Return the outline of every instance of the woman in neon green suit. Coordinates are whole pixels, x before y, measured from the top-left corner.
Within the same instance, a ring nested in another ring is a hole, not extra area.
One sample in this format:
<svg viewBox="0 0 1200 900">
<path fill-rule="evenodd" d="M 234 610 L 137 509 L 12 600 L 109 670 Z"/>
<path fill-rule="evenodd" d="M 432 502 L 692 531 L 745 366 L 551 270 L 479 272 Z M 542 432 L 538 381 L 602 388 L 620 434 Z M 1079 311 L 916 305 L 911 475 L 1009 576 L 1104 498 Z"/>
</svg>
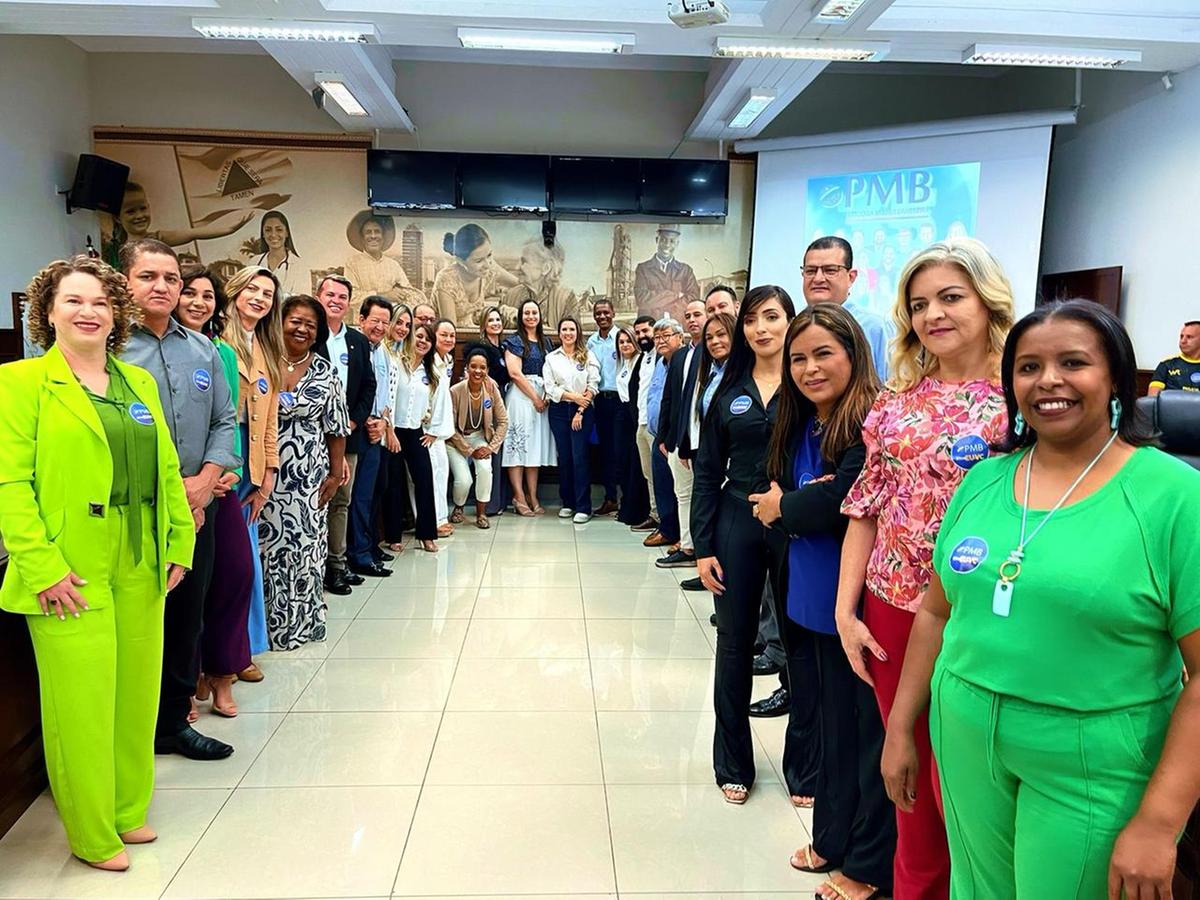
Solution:
<svg viewBox="0 0 1200 900">
<path fill-rule="evenodd" d="M 44 741 L 49 779 L 72 852 L 90 865 L 111 871 L 129 868 L 125 845 L 152 841 L 156 835 L 145 823 L 154 781 L 153 738 L 160 680 L 164 599 L 191 565 L 195 530 L 156 385 L 149 372 L 116 359 L 134 320 L 136 310 L 122 277 L 106 264 L 83 256 L 49 264 L 28 286 L 30 334 L 47 351 L 44 356 L 0 366 L 0 405 L 6 424 L 0 431 L 0 529 L 11 557 L 0 591 L 0 608 L 26 616 L 38 664 Z"/>
</svg>

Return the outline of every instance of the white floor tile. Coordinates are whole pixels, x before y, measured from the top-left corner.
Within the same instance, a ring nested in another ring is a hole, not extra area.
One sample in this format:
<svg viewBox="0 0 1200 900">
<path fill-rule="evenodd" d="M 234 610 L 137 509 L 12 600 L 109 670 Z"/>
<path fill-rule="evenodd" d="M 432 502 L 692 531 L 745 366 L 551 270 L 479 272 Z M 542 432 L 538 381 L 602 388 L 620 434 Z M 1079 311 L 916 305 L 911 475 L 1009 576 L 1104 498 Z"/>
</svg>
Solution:
<svg viewBox="0 0 1200 900">
<path fill-rule="evenodd" d="M 417 787 L 345 787 L 337 788 L 244 788 L 235 792 L 191 854 L 163 897 L 173 900 L 212 898 L 215 885 L 227 896 L 246 898 L 288 898 L 322 896 L 386 896 L 397 869 L 419 791 Z"/>
<path fill-rule="evenodd" d="M 294 706 L 296 711 L 348 711 L 435 711 L 443 708 L 453 675 L 455 664 L 453 660 L 435 659 L 331 659 L 324 663 L 320 673 Z"/>
<path fill-rule="evenodd" d="M 318 659 L 263 659 L 260 665 L 265 677 L 263 681 L 256 683 L 236 683 L 234 689 L 240 713 L 267 712 L 288 712 L 322 666 L 322 661 Z"/>
<path fill-rule="evenodd" d="M 670 570 L 656 569 L 653 564 L 585 562 L 579 564 L 579 575 L 584 585 L 599 588 L 614 588 L 622 590 L 656 589 L 670 594 L 678 590 L 678 584 Z"/>
<path fill-rule="evenodd" d="M 697 711 L 711 709 L 713 664 L 711 660 L 691 659 L 658 660 L 654 659 L 631 660 L 592 660 L 592 666 L 597 710 L 688 710 Z"/>
<path fill-rule="evenodd" d="M 283 713 L 255 713 L 241 712 L 232 720 L 202 713 L 194 727 L 202 734 L 230 743 L 235 749 L 233 754 L 224 760 L 208 761 L 193 761 L 176 754 L 155 756 L 155 782 L 157 788 L 233 788 L 237 786 L 285 718 Z M 207 709 L 207 704 L 201 704 L 201 710 Z"/>
<path fill-rule="evenodd" d="M 711 659 L 714 652 L 694 618 L 657 620 L 623 620 L 613 619 L 589 621 L 587 632 L 589 650 L 593 660 L 662 659 Z"/>
<path fill-rule="evenodd" d="M 591 587 L 585 584 L 583 588 L 583 602 L 585 614 L 588 619 L 694 619 L 695 615 L 684 594 L 679 591 L 665 591 L 659 588 L 646 588 L 627 590 Z"/>
<path fill-rule="evenodd" d="M 326 619 L 326 638 L 322 641 L 310 641 L 293 650 L 281 651 L 269 651 L 258 655 L 254 657 L 255 662 L 261 667 L 267 662 L 275 660 L 310 659 L 325 659 L 352 622 L 353 618 L 335 619 Z"/>
<path fill-rule="evenodd" d="M 484 587 L 479 590 L 474 610 L 474 619 L 579 619 L 584 617 L 584 609 L 580 589 L 576 587 L 522 588 Z"/>
<path fill-rule="evenodd" d="M 573 563 L 540 563 L 535 558 L 523 561 L 515 559 L 507 560 L 494 555 L 482 578 L 481 585 L 487 587 L 528 588 L 580 587 L 580 567 Z"/>
<path fill-rule="evenodd" d="M 353 622 L 329 654 L 330 659 L 374 659 L 395 658 L 420 659 L 454 659 L 459 655 L 469 623 L 464 619 L 443 619 L 413 618 L 409 619 L 360 619 Z"/>
<path fill-rule="evenodd" d="M 462 651 L 462 659 L 587 659 L 588 645 L 583 619 L 476 619 L 472 620 Z"/>
<path fill-rule="evenodd" d="M 435 785 L 603 784 L 599 744 L 594 712 L 461 712 L 449 711 L 443 717 L 426 782 Z"/>
<path fill-rule="evenodd" d="M 472 586 L 455 588 L 439 586 L 415 591 L 379 591 L 366 601 L 358 615 L 358 619 L 400 619 L 421 618 L 444 619 L 470 619 L 479 588 Z"/>
<path fill-rule="evenodd" d="M 608 893 L 616 891 L 603 786 L 428 786 L 424 789 L 394 889 L 397 896 L 452 893 L 464 894 L 521 893 L 547 894 Z"/>
<path fill-rule="evenodd" d="M 588 661 L 584 659 L 559 659 L 549 660 L 527 659 L 465 659 L 460 661 L 446 709 L 456 711 L 589 711 L 593 709 L 592 687 Z"/>
</svg>

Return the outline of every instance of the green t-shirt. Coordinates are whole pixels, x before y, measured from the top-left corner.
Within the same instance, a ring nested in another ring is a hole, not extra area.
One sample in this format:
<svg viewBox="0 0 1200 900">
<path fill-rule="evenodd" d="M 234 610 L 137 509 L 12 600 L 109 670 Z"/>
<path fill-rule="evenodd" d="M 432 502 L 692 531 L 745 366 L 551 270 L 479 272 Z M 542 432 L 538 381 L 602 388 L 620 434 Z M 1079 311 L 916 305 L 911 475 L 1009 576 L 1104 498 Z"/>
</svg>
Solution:
<svg viewBox="0 0 1200 900">
<path fill-rule="evenodd" d="M 138 399 L 114 365 L 108 365 L 109 385 L 104 398 L 84 389 L 97 412 L 106 436 L 113 464 L 113 474 L 109 500 L 110 505 L 133 505 L 153 503 L 157 495 L 157 433 L 152 413 Z"/>
<path fill-rule="evenodd" d="M 232 408 L 238 409 L 239 376 L 235 352 L 232 347 L 220 339 L 215 339 L 214 343 L 221 359 L 223 370 L 230 389 Z M 241 439 L 240 428 L 234 429 L 233 438 L 233 453 L 241 458 L 242 452 L 240 444 Z M 236 473 L 240 479 L 242 475 L 242 468 L 240 466 L 232 471 Z"/>
<path fill-rule="evenodd" d="M 938 664 L 959 677 L 994 692 L 1046 705 L 1081 711 L 1104 711 L 1158 701 L 1178 693 L 1183 662 L 1176 641 L 1200 627 L 1200 533 L 1195 512 L 1200 496 L 1200 472 L 1158 450 L 1140 447 L 1106 485 L 1080 501 L 1061 508 L 1027 546 L 1021 572 L 1012 586 L 1010 613 L 1007 618 L 993 613 L 993 594 L 1000 566 L 1020 541 L 1021 507 L 1014 497 L 1014 475 L 1021 453 L 987 459 L 971 469 L 946 509 L 933 560 L 952 608 Z M 1045 510 L 1029 511 L 1029 533 L 1044 519 Z"/>
</svg>

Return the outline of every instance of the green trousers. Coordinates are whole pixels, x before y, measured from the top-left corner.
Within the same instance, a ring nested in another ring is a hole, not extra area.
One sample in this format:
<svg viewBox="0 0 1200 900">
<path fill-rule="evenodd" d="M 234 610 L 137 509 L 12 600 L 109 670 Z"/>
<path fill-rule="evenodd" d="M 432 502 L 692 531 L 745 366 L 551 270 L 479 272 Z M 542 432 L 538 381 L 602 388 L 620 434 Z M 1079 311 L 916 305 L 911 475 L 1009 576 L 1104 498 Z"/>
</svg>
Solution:
<svg viewBox="0 0 1200 900">
<path fill-rule="evenodd" d="M 27 616 L 39 673 L 43 736 L 50 786 L 73 853 L 86 861 L 107 860 L 124 850 L 119 834 L 144 826 L 154 786 L 154 736 L 161 676 L 164 598 L 159 594 L 154 508 L 108 507 L 111 580 L 107 586 L 92 585 L 95 591 L 111 590 L 112 604 L 61 621 L 55 616 Z M 135 564 L 125 516 L 142 514 L 142 560 Z"/>
<path fill-rule="evenodd" d="M 1114 840 L 1136 811 L 1160 753 L 1175 700 L 1114 711 L 1083 713 L 1031 703 L 989 692 L 938 668 L 933 677 L 930 730 L 941 783 L 951 858 L 951 900 L 1031 900 L 1037 898 L 1100 900 L 1107 896 L 1107 873 Z"/>
</svg>

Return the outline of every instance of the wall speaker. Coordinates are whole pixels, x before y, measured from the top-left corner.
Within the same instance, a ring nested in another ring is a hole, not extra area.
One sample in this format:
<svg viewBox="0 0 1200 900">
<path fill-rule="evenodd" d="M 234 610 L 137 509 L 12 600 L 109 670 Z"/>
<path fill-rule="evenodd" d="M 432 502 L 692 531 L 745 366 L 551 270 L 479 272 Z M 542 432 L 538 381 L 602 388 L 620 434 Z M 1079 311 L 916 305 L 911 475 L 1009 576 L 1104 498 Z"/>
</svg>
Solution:
<svg viewBox="0 0 1200 900">
<path fill-rule="evenodd" d="M 81 154 L 72 187 L 67 196 L 67 213 L 77 208 L 98 210 L 115 216 L 119 215 L 130 168 L 117 162 L 92 154 Z"/>
</svg>

